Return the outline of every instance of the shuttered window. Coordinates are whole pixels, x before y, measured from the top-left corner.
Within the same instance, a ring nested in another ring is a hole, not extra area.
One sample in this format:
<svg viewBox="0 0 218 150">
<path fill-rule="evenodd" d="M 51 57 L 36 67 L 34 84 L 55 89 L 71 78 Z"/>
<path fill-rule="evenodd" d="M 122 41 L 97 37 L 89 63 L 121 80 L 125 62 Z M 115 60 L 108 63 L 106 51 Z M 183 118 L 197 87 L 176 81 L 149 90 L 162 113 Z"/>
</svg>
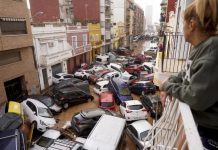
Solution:
<svg viewBox="0 0 218 150">
<path fill-rule="evenodd" d="M 7 35 L 22 34 L 27 34 L 26 22 L 25 19 L 11 18 L 0 18 L 0 31 L 2 35 Z"/>
<path fill-rule="evenodd" d="M 13 63 L 20 61 L 21 61 L 21 56 L 20 51 L 16 51 L 14 52 L 0 52 L 0 66 L 1 66 Z"/>
</svg>

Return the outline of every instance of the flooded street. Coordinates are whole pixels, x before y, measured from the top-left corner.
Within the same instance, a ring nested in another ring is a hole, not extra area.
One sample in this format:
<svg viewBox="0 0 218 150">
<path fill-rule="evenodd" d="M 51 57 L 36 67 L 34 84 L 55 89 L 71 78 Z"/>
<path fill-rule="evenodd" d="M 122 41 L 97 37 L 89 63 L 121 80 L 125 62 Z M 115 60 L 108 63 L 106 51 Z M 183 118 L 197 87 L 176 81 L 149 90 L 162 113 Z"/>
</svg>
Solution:
<svg viewBox="0 0 218 150">
<path fill-rule="evenodd" d="M 95 86 L 91 85 L 90 86 L 90 91 L 93 96 L 94 96 L 94 100 L 90 102 L 85 103 L 76 105 L 70 107 L 66 110 L 64 111 L 60 114 L 54 117 L 57 119 L 59 119 L 58 125 L 56 126 L 61 127 L 67 122 L 65 121 L 71 121 L 72 116 L 76 113 L 81 111 L 81 110 L 89 108 L 96 108 L 98 107 L 99 97 L 98 95 L 94 93 L 93 88 Z M 135 150 L 136 148 L 134 143 L 130 140 L 128 136 L 126 136 L 126 142 L 125 149 L 123 150 Z M 133 98 L 135 99 L 139 99 L 139 97 L 135 95 L 132 94 Z M 120 114 L 118 105 L 116 108 L 116 112 Z"/>
<path fill-rule="evenodd" d="M 90 91 L 93 96 L 94 96 L 94 100 L 90 102 L 85 103 L 76 105 L 74 105 L 70 107 L 66 110 L 65 109 L 62 113 L 55 117 L 55 118 L 59 120 L 58 125 L 56 126 L 61 127 L 68 121 L 71 121 L 72 117 L 75 113 L 79 112 L 84 109 L 93 108 L 97 108 L 98 106 L 99 101 L 99 97 L 98 95 L 94 93 L 93 89 L 94 85 L 90 85 Z M 134 53 L 137 54 L 141 53 L 142 50 L 148 42 L 144 41 L 138 41 L 140 42 L 134 44 L 138 46 L 135 46 L 135 48 Z M 125 148 L 124 150 L 135 150 L 136 148 L 135 144 L 134 144 L 128 136 L 126 136 L 125 141 L 126 141 Z M 139 100 L 139 96 L 132 94 L 134 100 Z M 116 106 L 116 112 L 120 114 L 119 108 L 120 107 Z"/>
</svg>

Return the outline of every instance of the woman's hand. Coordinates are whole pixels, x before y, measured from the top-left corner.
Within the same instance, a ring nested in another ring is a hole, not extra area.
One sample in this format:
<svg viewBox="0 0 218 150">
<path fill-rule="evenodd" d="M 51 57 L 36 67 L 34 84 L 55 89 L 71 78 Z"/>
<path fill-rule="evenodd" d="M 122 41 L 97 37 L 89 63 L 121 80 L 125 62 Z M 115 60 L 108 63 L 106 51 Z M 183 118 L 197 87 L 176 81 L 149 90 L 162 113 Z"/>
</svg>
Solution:
<svg viewBox="0 0 218 150">
<path fill-rule="evenodd" d="M 165 107 L 166 99 L 168 95 L 167 94 L 165 91 L 161 91 L 160 94 L 160 99 L 163 107 Z"/>
</svg>

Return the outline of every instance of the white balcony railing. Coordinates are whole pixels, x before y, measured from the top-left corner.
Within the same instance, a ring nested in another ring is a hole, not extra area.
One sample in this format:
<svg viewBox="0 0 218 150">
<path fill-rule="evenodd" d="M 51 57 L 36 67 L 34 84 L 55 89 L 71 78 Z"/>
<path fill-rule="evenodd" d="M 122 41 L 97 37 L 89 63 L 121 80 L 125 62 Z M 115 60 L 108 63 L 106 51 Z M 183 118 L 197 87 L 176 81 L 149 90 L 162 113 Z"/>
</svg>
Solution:
<svg viewBox="0 0 218 150">
<path fill-rule="evenodd" d="M 190 109 L 189 106 L 177 100 L 173 101 L 175 100 L 169 101 L 168 99 L 168 103 L 167 106 L 166 106 L 162 116 L 153 126 L 145 140 L 145 145 L 144 150 L 148 149 L 151 150 L 166 150 L 170 149 L 177 150 L 203 150 L 203 148 L 193 117 Z"/>
</svg>

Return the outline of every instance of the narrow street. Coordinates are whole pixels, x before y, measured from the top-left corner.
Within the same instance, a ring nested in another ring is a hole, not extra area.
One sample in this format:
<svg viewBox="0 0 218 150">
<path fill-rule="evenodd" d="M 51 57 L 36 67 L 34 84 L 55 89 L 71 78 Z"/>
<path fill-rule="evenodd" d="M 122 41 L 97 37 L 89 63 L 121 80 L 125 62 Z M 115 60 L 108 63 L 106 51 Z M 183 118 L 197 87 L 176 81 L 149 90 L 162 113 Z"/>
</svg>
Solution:
<svg viewBox="0 0 218 150">
<path fill-rule="evenodd" d="M 91 93 L 94 97 L 94 101 L 81 104 L 73 106 L 72 106 L 57 116 L 55 118 L 59 120 L 57 127 L 62 127 L 66 122 L 67 121 L 71 121 L 72 117 L 75 113 L 79 112 L 84 109 L 91 108 L 97 108 L 98 106 L 99 101 L 99 97 L 98 95 L 94 93 L 93 89 L 94 85 L 90 85 L 90 91 Z M 125 150 L 135 150 L 136 148 L 135 144 L 134 144 L 128 136 L 127 135 L 125 140 L 126 142 L 125 146 Z M 148 43 L 147 41 L 140 41 L 135 44 L 137 44 L 137 48 L 133 51 L 137 54 L 142 52 L 141 51 L 144 45 Z M 139 98 L 139 96 L 132 94 L 134 100 L 138 100 Z M 116 112 L 120 114 L 119 108 L 117 105 L 116 110 Z"/>
</svg>

